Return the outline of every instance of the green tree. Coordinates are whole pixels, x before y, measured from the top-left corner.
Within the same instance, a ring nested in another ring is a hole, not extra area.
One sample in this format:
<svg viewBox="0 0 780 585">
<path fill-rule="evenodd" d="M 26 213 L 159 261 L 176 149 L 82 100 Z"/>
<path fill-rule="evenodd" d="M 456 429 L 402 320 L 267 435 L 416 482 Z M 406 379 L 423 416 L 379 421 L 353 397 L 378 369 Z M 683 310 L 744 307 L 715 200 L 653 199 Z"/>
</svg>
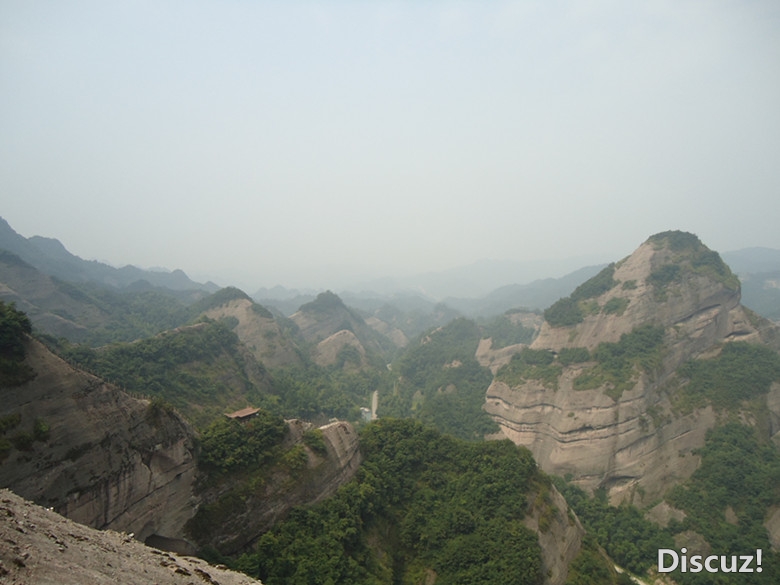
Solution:
<svg viewBox="0 0 780 585">
<path fill-rule="evenodd" d="M 218 418 L 205 429 L 201 436 L 201 446 L 200 463 L 206 468 L 220 473 L 263 466 L 274 456 L 274 449 L 286 435 L 287 427 L 283 418 L 261 409 L 255 417 L 245 423 L 225 417 Z"/>
<path fill-rule="evenodd" d="M 32 369 L 24 363 L 26 336 L 32 333 L 31 323 L 26 314 L 16 309 L 13 303 L 7 304 L 0 300 L 0 386 L 16 386 L 32 379 L 35 375 Z"/>
<path fill-rule="evenodd" d="M 294 510 L 286 520 L 261 537 L 254 553 L 242 556 L 236 565 L 269 585 L 321 583 L 387 584 L 420 582 L 426 574 L 435 573 L 439 582 L 481 585 L 541 584 L 541 554 L 537 536 L 522 524 L 529 492 L 545 488 L 547 480 L 539 473 L 529 452 L 508 442 L 467 443 L 410 420 L 381 419 L 361 429 L 361 447 L 365 459 L 354 480 L 342 487 L 335 496 L 319 504 Z"/>
</svg>

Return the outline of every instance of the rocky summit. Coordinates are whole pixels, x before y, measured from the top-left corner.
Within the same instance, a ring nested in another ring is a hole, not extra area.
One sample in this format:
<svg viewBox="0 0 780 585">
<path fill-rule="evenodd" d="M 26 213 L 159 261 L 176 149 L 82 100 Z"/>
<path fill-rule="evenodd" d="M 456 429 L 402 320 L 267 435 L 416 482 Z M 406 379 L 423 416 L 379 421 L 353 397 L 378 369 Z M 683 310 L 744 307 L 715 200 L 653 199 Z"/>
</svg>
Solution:
<svg viewBox="0 0 780 585">
<path fill-rule="evenodd" d="M 699 464 L 695 451 L 704 444 L 705 434 L 722 417 L 736 413 L 753 424 L 762 423 L 771 435 L 778 432 L 780 384 L 770 383 L 759 396 L 732 396 L 726 402 L 693 395 L 695 363 L 701 360 L 716 360 L 730 343 L 745 347 L 777 345 L 777 327 L 740 305 L 740 283 L 716 252 L 710 250 L 692 234 L 674 231 L 653 235 L 630 256 L 610 266 L 547 309 L 540 333 L 529 348 L 518 348 L 518 354 L 499 370 L 487 392 L 485 409 L 501 427 L 500 435 L 529 448 L 545 472 L 571 478 L 585 489 L 605 488 L 613 502 L 628 500 L 644 506 L 661 496 L 669 487 L 689 477 Z"/>
<path fill-rule="evenodd" d="M 138 585 L 188 585 L 194 583 L 206 583 L 226 585 L 262 585 L 259 581 L 242 574 L 227 570 L 224 566 L 211 566 L 201 559 L 173 554 L 145 546 L 134 539 L 132 534 L 110 530 L 100 531 L 79 524 L 21 498 L 8 490 L 0 490 L 0 582 L 14 584 L 59 585 L 107 585 L 119 583 Z"/>
</svg>

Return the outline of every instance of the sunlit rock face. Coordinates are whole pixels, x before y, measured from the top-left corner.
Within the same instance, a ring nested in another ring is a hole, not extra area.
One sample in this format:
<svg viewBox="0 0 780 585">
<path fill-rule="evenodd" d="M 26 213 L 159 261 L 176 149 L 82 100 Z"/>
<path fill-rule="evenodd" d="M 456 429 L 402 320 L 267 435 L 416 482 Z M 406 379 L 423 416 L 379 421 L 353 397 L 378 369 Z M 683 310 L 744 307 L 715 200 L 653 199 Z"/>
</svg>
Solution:
<svg viewBox="0 0 780 585">
<path fill-rule="evenodd" d="M 181 537 L 184 523 L 194 512 L 192 486 L 196 471 L 194 435 L 188 424 L 173 411 L 132 396 L 92 375 L 74 368 L 50 352 L 38 341 L 28 340 L 26 363 L 37 373 L 34 379 L 20 386 L 2 389 L 3 400 L 0 404 L 0 417 L 19 416 L 19 424 L 9 434 L 31 433 L 39 420 L 49 428 L 45 436 L 20 449 L 11 449 L 0 467 L 0 485 L 44 506 L 52 508 L 71 519 L 95 528 L 133 532 L 141 541 L 152 534 L 174 539 Z"/>
<path fill-rule="evenodd" d="M 207 317 L 217 320 L 228 318 L 234 318 L 236 323 L 233 330 L 246 347 L 252 352 L 256 360 L 269 368 L 301 364 L 302 360 L 295 345 L 289 337 L 282 329 L 271 313 L 247 298 L 235 298 L 227 301 L 223 304 L 209 309 L 204 313 Z"/>
<path fill-rule="evenodd" d="M 663 332 L 662 343 L 651 368 L 635 366 L 622 390 L 607 380 L 588 385 L 574 381 L 595 371 L 596 361 L 562 364 L 555 381 L 537 379 L 507 380 L 498 375 L 487 391 L 485 408 L 501 427 L 501 435 L 529 448 L 545 472 L 571 477 L 585 489 L 606 488 L 613 501 L 630 500 L 640 505 L 657 499 L 672 485 L 690 476 L 699 461 L 693 451 L 703 445 L 706 431 L 716 424 L 718 415 L 711 406 L 685 410 L 675 404 L 675 391 L 681 383 L 675 372 L 687 360 L 716 355 L 724 343 L 736 340 L 762 343 L 772 337 L 772 326 L 741 307 L 739 282 L 716 254 L 703 246 L 695 236 L 681 232 L 668 232 L 652 237 L 627 258 L 607 269 L 599 282 L 571 295 L 579 312 L 571 324 L 550 323 L 550 313 L 530 349 L 551 351 L 558 357 L 565 348 L 586 348 L 592 352 L 603 342 L 619 343 L 621 337 L 643 326 L 652 326 Z"/>
</svg>

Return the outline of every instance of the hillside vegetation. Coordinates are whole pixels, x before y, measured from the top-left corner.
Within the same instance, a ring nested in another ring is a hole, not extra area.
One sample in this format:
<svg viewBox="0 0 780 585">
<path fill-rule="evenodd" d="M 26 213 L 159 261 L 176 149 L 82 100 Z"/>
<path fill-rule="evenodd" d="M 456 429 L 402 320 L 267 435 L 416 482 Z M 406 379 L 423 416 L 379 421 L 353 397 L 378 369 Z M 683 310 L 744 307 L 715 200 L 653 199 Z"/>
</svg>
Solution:
<svg viewBox="0 0 780 585">
<path fill-rule="evenodd" d="M 498 428 L 483 411 L 484 394 L 492 379 L 490 370 L 480 365 L 474 355 L 483 331 L 472 321 L 461 318 L 421 336 L 411 344 L 392 365 L 393 384 L 392 393 L 380 395 L 380 412 L 382 416 L 411 417 L 421 420 L 457 437 L 470 440 L 481 439 L 486 433 L 495 432 Z"/>
<path fill-rule="evenodd" d="M 236 335 L 220 322 L 207 321 L 131 343 L 118 343 L 95 349 L 84 346 L 64 346 L 59 349 L 63 356 L 105 379 L 115 383 L 132 393 L 159 398 L 173 406 L 198 426 L 202 426 L 209 423 L 215 416 L 253 404 L 260 405 L 270 404 L 270 379 L 267 373 L 240 344 Z"/>
<path fill-rule="evenodd" d="M 360 434 L 365 460 L 355 480 L 344 486 L 333 498 L 316 506 L 299 509 L 259 540 L 255 551 L 240 558 L 235 565 L 269 585 L 426 583 L 435 577 L 437 583 L 465 583 L 482 585 L 516 583 L 533 584 L 542 582 L 540 550 L 536 535 L 521 522 L 536 497 L 543 507 L 550 482 L 539 473 L 529 452 L 508 442 L 466 443 L 439 433 L 414 421 L 386 419 L 366 426 Z"/>
<path fill-rule="evenodd" d="M 24 313 L 17 310 L 13 304 L 6 304 L 0 300 L 0 386 L 17 386 L 29 380 L 34 374 L 30 367 L 24 364 L 25 353 L 24 336 L 32 333 L 32 327 L 29 319 Z"/>
</svg>

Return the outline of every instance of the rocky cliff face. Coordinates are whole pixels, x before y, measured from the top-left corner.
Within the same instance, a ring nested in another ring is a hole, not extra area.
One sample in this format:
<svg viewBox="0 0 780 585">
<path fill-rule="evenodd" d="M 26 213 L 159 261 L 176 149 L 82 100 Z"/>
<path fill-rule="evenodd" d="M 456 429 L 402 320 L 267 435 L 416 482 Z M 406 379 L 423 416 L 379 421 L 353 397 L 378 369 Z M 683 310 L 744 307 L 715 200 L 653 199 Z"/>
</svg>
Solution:
<svg viewBox="0 0 780 585">
<path fill-rule="evenodd" d="M 7 490 L 0 490 L 0 580 L 4 583 L 48 585 L 113 585 L 117 583 L 132 583 L 136 585 L 191 585 L 195 583 L 218 583 L 224 585 L 261 585 L 260 582 L 245 575 L 209 565 L 200 559 L 171 554 L 142 545 L 128 534 L 110 530 L 98 531 L 79 524 L 25 500 Z"/>
<path fill-rule="evenodd" d="M 400 329 L 387 322 L 382 320 L 375 316 L 370 316 L 365 319 L 366 324 L 375 331 L 389 339 L 397 348 L 402 348 L 409 344 L 409 337 Z"/>
<path fill-rule="evenodd" d="M 195 474 L 193 433 L 187 423 L 174 412 L 131 396 L 93 376 L 72 367 L 51 353 L 40 343 L 30 339 L 26 345 L 26 362 L 37 374 L 33 380 L 20 386 L 2 389 L 4 399 L 0 405 L 0 420 L 16 421 L 4 434 L 12 446 L 0 467 L 0 485 L 87 526 L 133 532 L 141 541 L 153 535 L 176 538 L 181 535 L 184 523 L 195 512 L 191 487 Z"/>
<path fill-rule="evenodd" d="M 321 428 L 322 450 L 307 446 L 303 435 L 314 427 L 309 423 L 290 421 L 286 449 L 303 454 L 305 464 L 284 462 L 278 469 L 271 470 L 263 486 L 246 499 L 242 513 L 222 518 L 208 535 L 188 535 L 186 526 L 202 505 L 210 503 L 225 493 L 224 485 L 211 492 L 195 492 L 197 478 L 195 434 L 187 422 L 163 403 L 137 399 L 94 376 L 72 367 L 36 341 L 27 337 L 25 363 L 33 369 L 35 377 L 21 386 L 2 388 L 3 400 L 0 411 L 0 486 L 87 526 L 133 533 L 135 538 L 165 549 L 192 554 L 196 549 L 193 540 L 217 545 L 227 552 L 235 552 L 250 543 L 297 505 L 319 501 L 327 497 L 353 476 L 361 461 L 357 434 L 349 423 L 335 422 Z"/>
<path fill-rule="evenodd" d="M 501 434 L 530 449 L 544 471 L 563 476 L 570 474 L 581 486 L 591 489 L 601 486 L 607 488 L 613 501 L 631 500 L 640 505 L 657 499 L 669 486 L 690 476 L 699 462 L 693 451 L 703 445 L 706 431 L 717 422 L 717 412 L 710 406 L 683 411 L 674 405 L 674 390 L 681 382 L 676 377 L 676 369 L 688 360 L 717 354 L 724 343 L 736 340 L 763 343 L 776 334 L 770 325 L 740 306 L 739 283 L 715 253 L 708 250 L 693 235 L 672 231 L 652 237 L 627 258 L 576 290 L 570 298 L 548 309 L 548 318 L 530 349 L 548 351 L 557 357 L 552 367 L 560 367 L 554 378 L 531 374 L 512 379 L 498 375 L 488 390 L 485 408 L 502 428 Z M 621 387 L 613 378 L 598 376 L 592 353 L 603 343 L 614 343 L 642 326 L 662 332 L 662 344 L 652 357 L 651 367 L 635 365 Z M 586 348 L 592 356 L 584 361 L 558 359 L 575 348 Z M 770 419 L 778 420 L 777 405 L 769 399 Z M 553 309 L 566 309 L 566 315 L 556 314 Z M 591 383 L 582 383 L 589 375 Z"/>
<path fill-rule="evenodd" d="M 288 365 L 298 365 L 302 362 L 295 345 L 283 331 L 271 314 L 247 298 L 238 298 L 229 301 L 220 306 L 211 308 L 204 313 L 208 317 L 216 320 L 233 317 L 237 322 L 233 330 L 242 342 L 253 354 L 256 359 L 268 367 L 276 367 Z"/>
<path fill-rule="evenodd" d="M 532 505 L 524 521 L 526 526 L 537 533 L 542 554 L 542 572 L 544 576 L 546 585 L 560 585 L 565 582 L 568 574 L 568 567 L 580 551 L 585 531 L 576 516 L 571 512 L 565 499 L 552 485 L 546 493 L 546 498 L 539 498 L 539 504 Z"/>
<path fill-rule="evenodd" d="M 315 428 L 311 423 L 291 419 L 288 423 L 289 431 L 285 446 L 290 454 L 296 447 L 302 450 L 305 458 L 302 466 L 292 468 L 284 462 L 266 471 L 262 479 L 252 481 L 249 488 L 241 477 L 229 479 L 212 485 L 201 494 L 204 506 L 189 528 L 192 537 L 202 547 L 214 547 L 223 554 L 234 555 L 246 550 L 264 533 L 285 517 L 293 507 L 318 502 L 333 494 L 338 488 L 353 477 L 362 460 L 357 433 L 349 423 L 341 421 L 331 423 L 320 428 L 325 450 L 315 450 L 305 444 L 304 434 Z"/>
<path fill-rule="evenodd" d="M 325 367 L 340 363 L 346 368 L 358 369 L 368 365 L 366 357 L 366 350 L 355 335 L 350 330 L 340 330 L 317 344 L 312 353 L 312 358 L 317 365 Z"/>
</svg>

